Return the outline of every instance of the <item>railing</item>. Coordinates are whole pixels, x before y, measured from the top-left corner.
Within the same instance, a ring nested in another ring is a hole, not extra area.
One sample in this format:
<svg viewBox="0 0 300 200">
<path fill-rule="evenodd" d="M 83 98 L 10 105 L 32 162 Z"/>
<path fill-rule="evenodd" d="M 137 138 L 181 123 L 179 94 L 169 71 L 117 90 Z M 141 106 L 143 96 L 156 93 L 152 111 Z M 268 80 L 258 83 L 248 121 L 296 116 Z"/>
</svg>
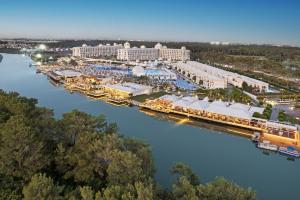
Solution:
<svg viewBox="0 0 300 200">
<path fill-rule="evenodd" d="M 249 119 L 242 119 L 234 117 L 222 115 L 221 114 L 213 113 L 201 110 L 185 109 L 179 107 L 173 108 L 169 105 L 167 107 L 165 103 L 163 104 L 158 103 L 154 102 L 147 102 L 143 104 L 140 105 L 141 108 L 145 108 L 156 111 L 161 112 L 168 113 L 172 113 L 182 115 L 189 117 L 197 118 L 220 123 L 227 124 L 240 127 L 258 131 L 260 131 L 279 136 L 292 139 L 295 139 L 298 132 L 294 130 L 283 129 L 279 130 L 281 131 L 272 129 L 266 127 L 266 121 L 259 121 L 255 119 L 247 120 Z"/>
</svg>

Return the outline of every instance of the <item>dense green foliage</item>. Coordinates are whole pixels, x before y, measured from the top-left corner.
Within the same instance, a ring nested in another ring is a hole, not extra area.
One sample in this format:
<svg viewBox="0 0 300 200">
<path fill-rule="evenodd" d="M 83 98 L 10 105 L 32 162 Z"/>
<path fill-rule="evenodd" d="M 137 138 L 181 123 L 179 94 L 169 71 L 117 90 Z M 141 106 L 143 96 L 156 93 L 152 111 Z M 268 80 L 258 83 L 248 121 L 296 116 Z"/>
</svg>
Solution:
<svg viewBox="0 0 300 200">
<path fill-rule="evenodd" d="M 168 200 L 191 199 L 206 199 L 213 200 L 226 199 L 230 200 L 255 199 L 255 193 L 249 189 L 244 189 L 223 179 L 219 179 L 207 184 L 201 184 L 197 175 L 193 173 L 191 169 L 183 164 L 176 164 L 171 171 L 177 178 L 172 191 L 162 190 L 154 180 L 154 165 L 150 149 L 148 145 L 140 141 L 124 137 L 118 134 L 117 125 L 107 123 L 104 116 L 92 116 L 76 110 L 64 114 L 61 119 L 54 119 L 52 111 L 44 108 L 37 107 L 37 100 L 21 97 L 16 93 L 6 93 L 0 90 L 0 200 L 34 199 L 45 200 L 58 200 L 62 199 L 75 200 L 79 199 L 88 200 L 141 200 L 164 199 Z"/>
<path fill-rule="evenodd" d="M 0 48 L 0 52 L 2 53 L 15 54 L 19 54 L 20 52 L 20 50 L 19 49 L 11 48 Z"/>
<path fill-rule="evenodd" d="M 272 105 L 268 104 L 264 110 L 263 113 L 264 119 L 270 119 L 272 112 Z"/>
<path fill-rule="evenodd" d="M 278 116 L 278 120 L 282 122 L 285 121 L 287 121 L 287 117 L 285 113 L 285 111 L 281 110 L 280 109 Z"/>
<path fill-rule="evenodd" d="M 258 113 L 259 112 L 254 112 L 253 117 L 264 119 L 268 119 L 269 120 L 271 116 L 272 112 L 272 105 L 268 104 L 264 110 L 262 114 Z"/>
</svg>

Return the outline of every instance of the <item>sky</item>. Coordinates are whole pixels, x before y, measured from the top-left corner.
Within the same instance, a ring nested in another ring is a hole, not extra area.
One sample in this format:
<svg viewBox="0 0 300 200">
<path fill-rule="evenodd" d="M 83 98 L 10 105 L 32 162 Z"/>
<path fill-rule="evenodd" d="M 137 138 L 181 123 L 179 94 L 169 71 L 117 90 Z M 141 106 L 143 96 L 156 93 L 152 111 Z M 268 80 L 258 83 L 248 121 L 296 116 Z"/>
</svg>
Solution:
<svg viewBox="0 0 300 200">
<path fill-rule="evenodd" d="M 81 39 L 107 39 L 140 40 L 181 41 L 194 41 L 203 42 L 218 41 L 242 43 L 286 44 L 300 46 L 300 0 L 294 0 L 0 0 L 0 38 L 18 38 Z"/>
</svg>

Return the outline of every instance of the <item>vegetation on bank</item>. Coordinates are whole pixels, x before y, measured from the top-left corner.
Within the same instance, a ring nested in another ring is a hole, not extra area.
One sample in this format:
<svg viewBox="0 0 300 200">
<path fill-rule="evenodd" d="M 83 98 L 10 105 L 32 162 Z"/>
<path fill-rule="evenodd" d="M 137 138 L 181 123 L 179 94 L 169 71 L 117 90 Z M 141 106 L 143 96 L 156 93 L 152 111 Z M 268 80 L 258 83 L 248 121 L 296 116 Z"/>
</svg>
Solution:
<svg viewBox="0 0 300 200">
<path fill-rule="evenodd" d="M 19 54 L 20 52 L 20 50 L 19 49 L 11 48 L 0 48 L 0 53 L 15 54 Z"/>
<path fill-rule="evenodd" d="M 158 199 L 167 200 L 184 200 L 197 199 L 218 200 L 222 199 L 229 200 L 250 200 L 255 199 L 255 192 L 250 189 L 244 189 L 233 183 L 222 178 L 218 178 L 210 183 L 202 184 L 197 175 L 193 173 L 191 169 L 185 165 L 180 163 L 176 164 L 171 170 L 176 179 L 172 186 L 172 190 L 163 190 L 154 179 L 155 168 L 151 152 L 148 145 L 140 141 L 124 137 L 118 134 L 117 124 L 108 124 L 104 116 L 93 116 L 76 110 L 63 114 L 62 119 L 55 119 L 52 110 L 45 108 L 37 107 L 37 100 L 19 96 L 17 93 L 6 93 L 0 90 L 0 199 L 7 200 L 23 199 L 27 200 L 36 199 L 55 200 L 62 199 L 75 200 L 79 199 L 88 200 L 131 200 L 135 199 L 144 200 Z"/>
</svg>

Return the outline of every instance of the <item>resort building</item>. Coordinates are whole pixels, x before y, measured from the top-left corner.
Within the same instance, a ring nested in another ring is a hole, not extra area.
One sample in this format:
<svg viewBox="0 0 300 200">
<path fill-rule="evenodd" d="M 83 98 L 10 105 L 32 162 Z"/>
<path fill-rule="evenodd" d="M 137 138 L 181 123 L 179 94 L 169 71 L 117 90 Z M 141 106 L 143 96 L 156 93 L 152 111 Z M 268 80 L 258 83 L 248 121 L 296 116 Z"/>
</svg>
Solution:
<svg viewBox="0 0 300 200">
<path fill-rule="evenodd" d="M 261 92 L 268 90 L 269 84 L 265 82 L 235 73 L 227 71 L 214 67 L 208 65 L 193 61 L 189 61 L 185 62 L 179 62 L 172 65 L 173 68 L 186 77 L 190 79 L 194 82 L 208 89 L 222 88 L 226 88 L 230 84 L 241 88 L 244 82 L 249 86 L 251 86 Z"/>
<path fill-rule="evenodd" d="M 87 58 L 116 56 L 118 60 L 125 61 L 137 61 L 156 60 L 160 59 L 164 60 L 173 61 L 183 61 L 190 60 L 190 50 L 187 50 L 184 46 L 180 49 L 170 49 L 165 46 L 163 46 L 159 43 L 153 48 L 146 48 L 143 44 L 140 48 L 136 47 L 131 47 L 130 43 L 127 42 L 123 45 L 114 43 L 113 45 L 108 44 L 104 45 L 101 44 L 97 46 L 88 46 L 85 44 L 82 45 L 82 47 L 76 47 L 72 48 L 72 55 L 75 57 Z"/>
<path fill-rule="evenodd" d="M 249 129 L 253 130 L 260 131 L 264 134 L 275 137 L 284 138 L 288 141 L 292 142 L 297 145 L 299 134 L 298 130 L 296 125 L 282 123 L 280 122 L 270 121 L 253 117 L 253 114 L 256 112 L 262 114 L 265 108 L 238 103 L 225 102 L 221 101 L 216 101 L 210 102 L 207 98 L 200 100 L 196 97 L 180 97 L 173 95 L 166 95 L 157 99 L 151 100 L 146 101 L 144 104 L 140 105 L 141 108 L 145 108 L 156 111 L 167 113 L 177 114 L 182 115 L 189 117 L 202 119 Z"/>
<path fill-rule="evenodd" d="M 117 54 L 118 50 L 123 48 L 123 45 L 114 43 L 113 45 L 108 44 L 104 45 L 101 44 L 97 46 L 88 46 L 84 44 L 82 47 L 76 47 L 72 48 L 72 55 L 75 57 L 82 57 L 86 58 L 95 57 L 100 57 L 113 56 L 117 56 Z"/>
<path fill-rule="evenodd" d="M 125 83 L 121 84 L 112 84 L 104 85 L 103 87 L 104 91 L 112 96 L 116 97 L 117 96 L 124 98 L 128 98 L 132 96 L 136 96 L 146 94 L 151 94 L 152 92 L 152 87 L 144 85 L 133 83 Z"/>
<path fill-rule="evenodd" d="M 47 74 L 49 78 L 56 82 L 62 82 L 67 78 L 71 78 L 78 77 L 82 75 L 82 73 L 69 69 L 64 69 L 66 70 L 57 70 L 49 71 Z"/>
<path fill-rule="evenodd" d="M 168 46 L 163 46 L 159 43 L 155 45 L 156 50 L 157 49 L 159 49 L 159 58 L 163 60 L 174 61 L 183 61 L 190 60 L 190 50 L 187 50 L 185 46 L 181 47 L 181 49 L 171 49 L 166 47 Z"/>
<path fill-rule="evenodd" d="M 173 72 L 167 69 L 163 68 L 159 68 L 144 69 L 144 68 L 140 66 L 136 66 L 132 69 L 132 73 L 133 75 L 138 77 L 145 76 L 151 79 L 158 80 L 166 81 L 169 80 L 175 80 L 177 79 L 177 75 Z"/>
<path fill-rule="evenodd" d="M 131 48 L 129 43 L 128 42 L 124 44 L 125 49 L 119 49 L 117 58 L 118 60 L 133 61 L 157 60 L 159 59 L 173 61 L 183 61 L 190 60 L 190 50 L 187 50 L 184 46 L 180 49 L 170 49 L 165 46 L 162 46 L 160 43 L 156 44 L 154 48 L 146 48 L 145 46 L 141 46 L 140 48 L 135 47 Z"/>
<path fill-rule="evenodd" d="M 91 75 L 94 75 L 98 77 L 119 77 L 117 78 L 129 76 L 131 75 L 131 70 L 126 67 L 119 66 L 103 65 L 89 65 L 82 70 L 85 74 Z"/>
<path fill-rule="evenodd" d="M 136 48 L 138 47 L 119 49 L 117 52 L 117 58 L 118 60 L 131 61 L 138 61 L 153 60 L 157 60 L 159 57 L 159 50 L 154 48 L 146 48 L 145 46 L 141 46 L 141 48 Z"/>
<path fill-rule="evenodd" d="M 294 138 L 296 134 L 298 129 L 296 125 L 291 124 L 287 124 L 278 122 L 271 121 L 267 121 L 266 124 L 266 129 L 267 129 L 269 134 L 281 136 L 283 137 Z"/>
<path fill-rule="evenodd" d="M 221 101 L 217 101 L 209 102 L 207 97 L 206 99 L 200 100 L 196 97 L 189 97 L 191 96 L 183 97 L 179 97 L 172 95 L 167 95 L 160 97 L 159 100 L 165 101 L 170 103 L 170 107 L 171 109 L 187 111 L 189 109 L 200 111 L 204 111 L 208 113 L 216 114 L 228 117 L 231 117 L 243 120 L 251 120 L 254 113 L 255 112 L 262 114 L 264 110 L 264 108 L 256 107 L 244 104 L 238 103 L 225 102 Z"/>
</svg>

